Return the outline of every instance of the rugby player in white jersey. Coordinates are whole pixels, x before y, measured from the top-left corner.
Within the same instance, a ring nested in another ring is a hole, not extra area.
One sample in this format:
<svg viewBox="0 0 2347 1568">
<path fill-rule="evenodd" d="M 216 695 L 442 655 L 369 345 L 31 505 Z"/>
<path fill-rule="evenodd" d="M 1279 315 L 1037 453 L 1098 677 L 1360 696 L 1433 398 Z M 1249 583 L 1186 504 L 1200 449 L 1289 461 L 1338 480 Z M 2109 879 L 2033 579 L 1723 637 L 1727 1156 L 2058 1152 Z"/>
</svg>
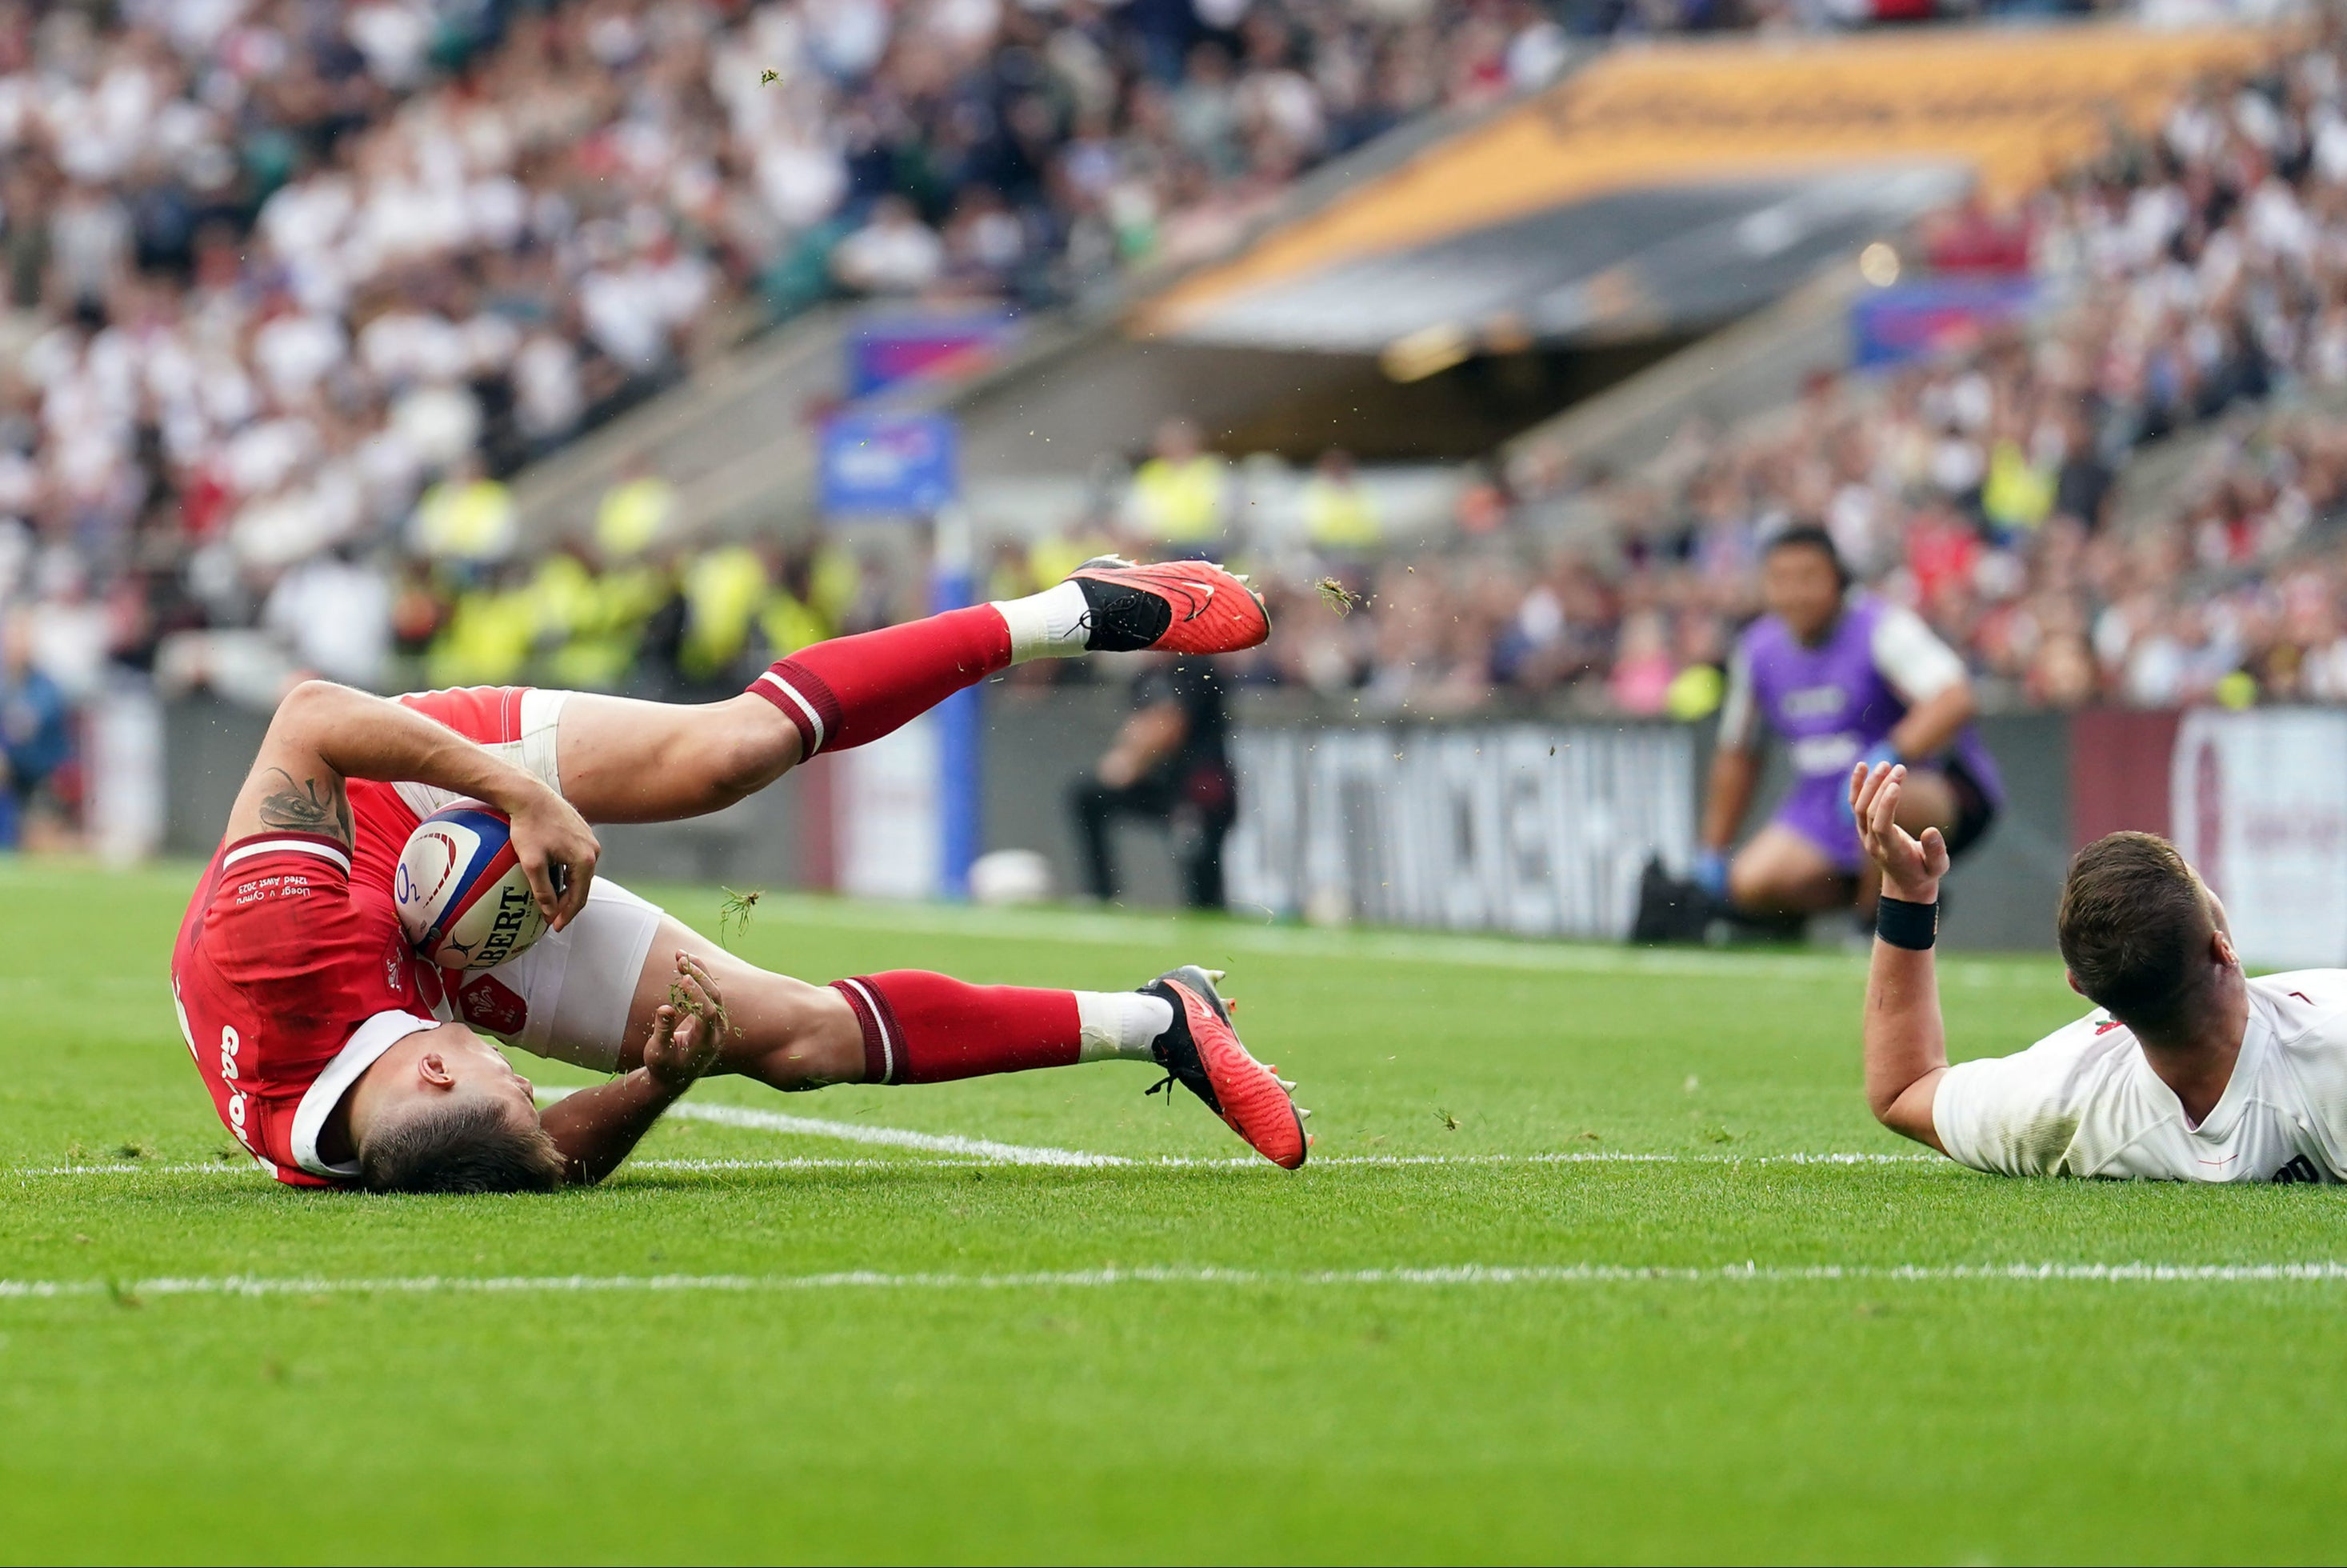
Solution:
<svg viewBox="0 0 2347 1568">
<path fill-rule="evenodd" d="M 1936 827 L 1918 839 L 1896 824 L 1903 767 L 1859 765 L 1850 779 L 1850 798 L 1866 851 L 1882 872 L 1883 891 L 1864 1017 L 1865 1080 L 1870 1108 L 1883 1124 L 1966 1165 L 1993 1173 L 2219 1182 L 2347 1181 L 2347 970 L 2314 969 L 2248 979 L 2233 945 L 2222 904 L 2168 841 L 2146 833 L 2116 833 L 2085 847 L 2072 861 L 2060 904 L 2057 938 L 2071 985 L 2097 1009 L 2015 1055 L 1948 1064 L 1931 945 L 1948 848 Z"/>
</svg>

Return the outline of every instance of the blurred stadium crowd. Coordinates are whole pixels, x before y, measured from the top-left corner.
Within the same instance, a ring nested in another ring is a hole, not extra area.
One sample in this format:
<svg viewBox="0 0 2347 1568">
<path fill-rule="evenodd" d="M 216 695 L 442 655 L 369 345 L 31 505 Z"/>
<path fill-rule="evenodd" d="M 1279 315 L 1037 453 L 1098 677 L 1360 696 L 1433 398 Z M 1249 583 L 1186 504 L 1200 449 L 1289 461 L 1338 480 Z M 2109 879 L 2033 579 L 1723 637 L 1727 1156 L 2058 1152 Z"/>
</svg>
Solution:
<svg viewBox="0 0 2347 1568">
<path fill-rule="evenodd" d="M 2037 317 L 1893 372 L 1816 377 L 1800 401 L 1725 431 L 1691 425 L 1655 465 L 1618 475 L 1581 455 L 1533 446 L 1461 492 L 1454 538 L 1439 554 L 1379 563 L 1360 547 L 1376 527 L 1327 497 L 1327 466 L 1303 499 L 1303 535 L 1339 543 L 1274 574 L 1298 610 L 1318 596 L 1325 567 L 1368 613 L 1338 620 L 1291 613 L 1267 658 L 1278 677 L 1428 712 L 1471 709 L 1508 692 L 1564 689 L 1595 710 L 1700 717 L 1718 700 L 1718 665 L 1737 629 L 1757 612 L 1755 567 L 1762 540 L 1795 520 L 1824 523 L 1859 578 L 1918 608 L 1966 658 L 2000 706 L 2347 701 L 2347 440 L 2337 415 L 2347 409 L 2347 66 L 2334 16 L 2318 45 L 2278 54 L 2255 76 L 2196 91 L 2148 140 L 2123 139 L 2009 215 L 1966 208 L 1923 227 L 1911 248 L 1932 272 L 2034 275 L 2045 305 Z M 2163 437 L 2168 450 L 2154 493 L 2128 496 L 2121 474 Z"/>
<path fill-rule="evenodd" d="M 838 293 L 1061 301 L 1137 266 L 1216 243 L 1311 164 L 1430 107 L 1474 103 L 1545 79 L 1564 57 L 1564 25 L 1532 0 L 1377 8 L 1323 0 L 1023 6 L 986 0 L 644 4 L 644 0 L 124 0 L 118 5 L 36 5 L 0 4 L 0 255 L 10 374 L 0 381 L 0 603 L 11 606 L 11 662 L 48 709 L 88 695 L 111 666 L 236 687 L 265 679 L 270 660 L 237 629 L 280 629 L 296 659 L 351 678 L 383 677 L 384 645 L 450 636 L 437 664 L 465 663 L 516 546 L 506 474 L 670 383 L 708 350 Z M 1600 3 L 1570 18 L 1583 31 L 1678 20 Z M 389 580 L 383 563 L 423 562 L 420 594 Z"/>
<path fill-rule="evenodd" d="M 702 356 L 825 298 L 868 294 L 1047 304 L 1219 248 L 1308 168 L 1427 109 L 1473 107 L 1548 81 L 1581 36 L 1709 27 L 1835 26 L 1950 8 L 1837 0 L 1211 0 L 647 2 L 641 0 L 148 0 L 42 5 L 0 3 L 0 734 L 19 785 L 56 770 L 74 705 L 118 678 L 264 695 L 292 664 L 372 684 L 522 679 L 679 692 L 718 687 L 777 648 L 912 611 L 905 584 L 834 542 L 678 550 L 662 477 L 631 475 L 575 548 L 525 559 L 506 478 L 521 465 L 672 383 Z M 1628 712 L 1702 712 L 1723 643 L 1749 610 L 1753 542 L 1788 517 L 1825 517 L 1863 569 L 1914 600 L 2020 701 L 2193 700 L 2245 673 L 2273 696 L 2347 696 L 2335 560 L 2321 541 L 2347 456 L 2312 418 L 2257 425 L 2221 449 L 2186 515 L 2116 527 L 2111 480 L 2137 444 L 2274 394 L 2301 397 L 2347 379 L 2347 84 L 2329 46 L 2182 104 L 2157 138 L 2058 184 L 1983 244 L 1945 246 L 1950 265 L 2023 265 L 2087 302 L 2056 323 L 1883 383 L 1836 382 L 1776 421 L 1689 436 L 1653 471 L 1609 474 L 1580 454 L 1529 453 L 1465 487 L 1440 558 L 1399 553 L 1338 455 L 1314 474 L 1292 531 L 1223 541 L 1256 562 L 1292 612 L 1255 675 L 1422 711 L 1458 711 L 1522 690 Z M 1203 547 L 1237 514 L 1220 459 L 1179 448 L 1143 462 L 1129 493 L 1084 528 L 995 559 L 995 589 L 1074 560 L 1097 538 Z"/>
</svg>

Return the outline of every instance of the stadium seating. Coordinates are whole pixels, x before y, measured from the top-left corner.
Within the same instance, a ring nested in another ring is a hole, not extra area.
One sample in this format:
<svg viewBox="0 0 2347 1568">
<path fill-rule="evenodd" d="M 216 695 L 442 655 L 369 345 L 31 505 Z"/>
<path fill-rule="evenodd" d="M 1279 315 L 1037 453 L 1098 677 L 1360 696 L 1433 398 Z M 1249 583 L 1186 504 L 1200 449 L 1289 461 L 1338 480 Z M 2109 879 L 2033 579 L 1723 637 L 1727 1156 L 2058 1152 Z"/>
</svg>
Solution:
<svg viewBox="0 0 2347 1568">
<path fill-rule="evenodd" d="M 1307 168 L 1414 114 L 1474 108 L 1549 79 L 1580 34 L 1655 25 L 1655 15 L 1536 6 L 1249 8 L 1228 28 L 1133 6 L 1089 14 L 950 6 L 923 26 L 881 5 L 183 7 L 149 3 L 100 30 L 80 10 L 15 10 L 0 25 L 0 179 L 15 374 L 0 383 L 0 585 L 27 668 L 75 702 L 120 677 L 266 700 L 296 668 L 371 683 L 521 678 L 669 692 L 716 689 L 783 647 L 917 609 L 919 585 L 822 541 L 678 555 L 654 490 L 572 497 L 582 538 L 599 507 L 635 519 L 583 551 L 535 559 L 515 518 L 515 470 L 646 400 L 762 325 L 840 294 L 1051 306 L 1123 274 L 1211 251 Z M 1379 517 L 1382 479 L 1334 451 L 1307 475 L 1236 462 L 1218 492 L 1227 548 L 1254 557 L 1290 630 L 1255 659 L 1252 679 L 1359 694 L 1369 708 L 1462 712 L 1514 692 L 1585 710 L 1700 716 L 1728 637 L 1751 609 L 1755 540 L 1787 518 L 1826 519 L 1867 576 L 1926 610 L 2006 705 L 2347 698 L 2341 562 L 2325 541 L 2347 459 L 2315 407 L 2347 384 L 2347 312 L 2335 219 L 2347 173 L 2337 42 L 2330 41 L 2180 102 L 2155 137 L 2054 180 L 2014 221 L 1968 210 L 1924 226 L 1908 247 L 1911 276 L 2026 268 L 2053 310 L 1901 370 L 1821 381 L 1799 406 L 1684 436 L 1651 464 L 1538 446 L 1445 482 L 1440 559 L 1399 552 Z M 995 588 L 1049 576 L 1102 539 L 1145 548 L 1165 528 L 1114 497 L 1061 534 L 997 553 Z M 1787 19 L 1740 11 L 1681 16 L 1687 26 Z"/>
</svg>

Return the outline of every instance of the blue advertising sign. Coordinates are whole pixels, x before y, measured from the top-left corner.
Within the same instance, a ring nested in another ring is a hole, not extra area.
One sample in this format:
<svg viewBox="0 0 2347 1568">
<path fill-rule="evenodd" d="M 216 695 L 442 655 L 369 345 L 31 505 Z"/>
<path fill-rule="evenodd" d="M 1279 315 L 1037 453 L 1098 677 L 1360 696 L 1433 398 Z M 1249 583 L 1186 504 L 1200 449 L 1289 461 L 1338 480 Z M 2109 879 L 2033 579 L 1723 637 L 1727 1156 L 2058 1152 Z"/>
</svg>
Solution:
<svg viewBox="0 0 2347 1568">
<path fill-rule="evenodd" d="M 823 429 L 820 452 L 819 500 L 828 516 L 929 514 L 949 504 L 958 496 L 958 431 L 950 416 L 935 414 L 843 414 L 827 420 Z"/>
<path fill-rule="evenodd" d="M 849 397 L 859 400 L 907 381 L 948 379 L 970 374 L 998 361 L 1020 334 L 1020 323 L 1006 312 L 928 311 L 870 316 L 859 321 L 846 342 L 846 365 Z"/>
<path fill-rule="evenodd" d="M 981 835 L 982 770 L 984 749 L 980 683 L 965 688 L 944 700 L 931 712 L 938 728 L 938 891 L 946 899 L 968 899 L 969 867 L 979 853 Z M 974 587 L 969 563 L 940 560 L 933 583 L 932 611 L 937 614 L 974 603 Z"/>
<path fill-rule="evenodd" d="M 1893 366 L 1961 350 L 2026 314 L 2035 304 L 2036 288 L 2033 279 L 2002 277 L 1955 277 L 1898 284 L 1869 292 L 1851 308 L 1853 364 L 1863 370 Z"/>
</svg>

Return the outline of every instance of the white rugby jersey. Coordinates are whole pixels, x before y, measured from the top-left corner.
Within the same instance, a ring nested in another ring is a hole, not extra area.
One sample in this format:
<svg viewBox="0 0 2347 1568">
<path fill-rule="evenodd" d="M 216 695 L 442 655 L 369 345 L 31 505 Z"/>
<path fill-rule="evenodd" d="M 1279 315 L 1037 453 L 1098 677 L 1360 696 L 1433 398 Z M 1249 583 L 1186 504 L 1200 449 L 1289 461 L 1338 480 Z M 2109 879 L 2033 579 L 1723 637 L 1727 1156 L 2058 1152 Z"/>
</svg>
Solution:
<svg viewBox="0 0 2347 1568">
<path fill-rule="evenodd" d="M 2347 1181 L 2347 970 L 2314 968 L 2250 980 L 2250 1016 L 2233 1075 L 2205 1122 L 2191 1127 L 2175 1093 L 2153 1072 L 2130 1031 L 2099 1009 L 2015 1055 L 1957 1063 L 1939 1081 L 1932 1114 L 1946 1153 L 1963 1164 L 1995 1173 L 2221 1182 Z"/>
</svg>

